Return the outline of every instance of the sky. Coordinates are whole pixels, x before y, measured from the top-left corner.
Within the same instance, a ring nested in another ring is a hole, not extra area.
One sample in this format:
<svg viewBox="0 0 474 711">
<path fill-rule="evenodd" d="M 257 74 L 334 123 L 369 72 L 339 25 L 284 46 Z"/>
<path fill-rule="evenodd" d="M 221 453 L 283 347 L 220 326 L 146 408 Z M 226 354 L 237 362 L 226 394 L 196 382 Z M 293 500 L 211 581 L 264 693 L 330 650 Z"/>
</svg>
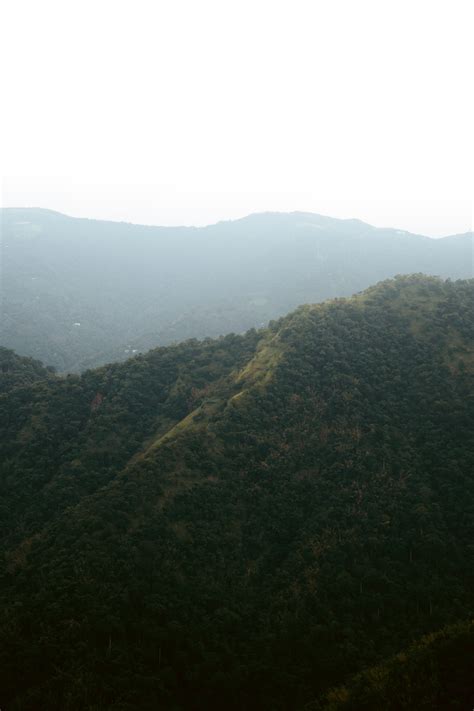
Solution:
<svg viewBox="0 0 474 711">
<path fill-rule="evenodd" d="M 338 217 L 355 217 L 379 226 L 391 226 L 433 236 L 472 230 L 474 185 L 473 0 L 237 0 L 4 0 L 0 13 L 2 110 L 0 120 L 1 205 L 6 206 L 40 206 L 80 216 L 154 224 L 206 224 L 259 211 L 311 211 Z"/>
</svg>

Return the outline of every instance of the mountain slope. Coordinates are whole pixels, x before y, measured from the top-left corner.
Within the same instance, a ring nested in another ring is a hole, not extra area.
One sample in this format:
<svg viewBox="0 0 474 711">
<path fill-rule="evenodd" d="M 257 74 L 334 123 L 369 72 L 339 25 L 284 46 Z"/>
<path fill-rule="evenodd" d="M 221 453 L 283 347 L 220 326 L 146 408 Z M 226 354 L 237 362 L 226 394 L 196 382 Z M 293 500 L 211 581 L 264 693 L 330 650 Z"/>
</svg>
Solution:
<svg viewBox="0 0 474 711">
<path fill-rule="evenodd" d="M 384 663 L 361 674 L 353 680 L 349 688 L 342 688 L 331 691 L 324 703 L 307 706 L 307 711 L 322 709 L 326 711 L 399 711 L 403 709 L 414 709 L 421 711 L 435 709 L 458 709 L 471 708 L 474 701 L 474 622 L 470 621 L 447 627 L 422 639 L 403 652 Z"/>
<path fill-rule="evenodd" d="M 351 299 L 302 307 L 265 330 L 203 343 L 190 342 L 76 376 L 33 383 L 27 398 L 22 387 L 0 397 L 2 517 L 1 545 L 6 563 L 0 581 L 0 683 L 6 708 L 133 709 L 299 709 L 361 670 L 384 660 L 424 634 L 473 615 L 474 466 L 474 281 L 448 282 L 415 276 L 382 283 Z"/>
<path fill-rule="evenodd" d="M 5 209 L 1 211 L 2 245 L 2 289 L 1 344 L 65 371 L 77 371 L 109 361 L 123 359 L 135 352 L 192 337 L 215 336 L 263 325 L 302 304 L 339 296 L 348 296 L 380 280 L 404 273 L 420 272 L 454 278 L 467 278 L 473 276 L 472 235 L 463 235 L 437 240 L 390 229 L 377 229 L 356 220 L 338 220 L 306 213 L 252 215 L 243 219 L 202 228 L 161 228 L 73 218 L 43 209 Z"/>
<path fill-rule="evenodd" d="M 45 368 L 40 362 L 30 358 L 21 357 L 17 355 L 12 351 L 6 348 L 0 347 L 0 394 L 6 393 L 13 389 L 22 385 L 29 385 L 37 381 L 48 378 L 54 370 L 51 368 Z"/>
</svg>

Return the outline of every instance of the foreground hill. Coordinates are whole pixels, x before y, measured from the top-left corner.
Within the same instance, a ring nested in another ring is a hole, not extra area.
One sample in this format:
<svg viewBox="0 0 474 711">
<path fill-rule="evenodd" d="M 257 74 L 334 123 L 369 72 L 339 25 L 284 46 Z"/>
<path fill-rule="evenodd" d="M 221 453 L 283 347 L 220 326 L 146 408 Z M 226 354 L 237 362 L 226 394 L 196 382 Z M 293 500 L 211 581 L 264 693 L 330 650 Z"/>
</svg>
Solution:
<svg viewBox="0 0 474 711">
<path fill-rule="evenodd" d="M 0 583 L 0 703 L 8 709 L 242 709 L 288 710 L 319 707 L 330 688 L 351 684 L 351 676 L 386 661 L 421 637 L 474 615 L 474 281 L 445 282 L 433 278 L 403 277 L 380 284 L 355 297 L 302 308 L 258 332 L 158 349 L 126 362 L 63 378 L 53 376 L 16 386 L 0 396 L 0 544 L 4 562 Z"/>
<path fill-rule="evenodd" d="M 398 274 L 418 272 L 452 278 L 473 277 L 472 233 L 437 240 L 392 229 L 378 229 L 357 220 L 339 220 L 306 213 L 252 215 L 243 219 L 202 228 L 163 228 L 72 218 L 44 209 L 5 209 L 1 211 L 2 245 L 2 305 L 0 344 L 65 371 L 77 371 L 109 361 L 122 360 L 134 352 L 192 337 L 216 336 L 260 326 L 291 311 L 299 305 L 352 294 L 376 282 Z"/>
</svg>

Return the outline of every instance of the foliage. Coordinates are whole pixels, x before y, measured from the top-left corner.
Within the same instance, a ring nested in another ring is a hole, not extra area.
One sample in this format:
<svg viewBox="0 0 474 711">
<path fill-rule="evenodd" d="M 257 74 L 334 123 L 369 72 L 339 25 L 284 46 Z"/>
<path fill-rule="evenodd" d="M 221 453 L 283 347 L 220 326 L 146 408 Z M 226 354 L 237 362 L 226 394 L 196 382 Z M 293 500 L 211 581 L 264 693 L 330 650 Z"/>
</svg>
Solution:
<svg viewBox="0 0 474 711">
<path fill-rule="evenodd" d="M 382 663 L 421 636 L 473 616 L 474 524 L 474 281 L 449 282 L 417 275 L 384 282 L 360 295 L 300 308 L 263 330 L 154 350 L 131 360 L 68 377 L 51 376 L 13 388 L 0 396 L 0 435 L 1 547 L 5 562 L 0 581 L 0 700 L 7 709 L 231 709 L 302 709 L 358 673 Z"/>
<path fill-rule="evenodd" d="M 340 688 L 331 691 L 321 706 L 317 704 L 308 706 L 307 711 L 319 709 L 326 711 L 398 711 L 404 709 L 430 710 L 435 709 L 470 709 L 474 702 L 474 620 L 444 628 L 436 633 L 426 636 L 414 644 L 405 652 L 400 653 L 385 663 L 370 669 L 356 677 L 348 688 Z"/>
</svg>

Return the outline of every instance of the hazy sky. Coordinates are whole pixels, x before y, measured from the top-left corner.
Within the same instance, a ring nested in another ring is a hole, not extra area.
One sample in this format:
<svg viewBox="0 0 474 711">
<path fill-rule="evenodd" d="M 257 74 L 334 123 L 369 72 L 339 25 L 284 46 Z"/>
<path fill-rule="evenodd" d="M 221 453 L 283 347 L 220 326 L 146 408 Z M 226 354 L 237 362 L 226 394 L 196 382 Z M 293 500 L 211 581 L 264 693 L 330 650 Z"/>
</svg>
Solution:
<svg viewBox="0 0 474 711">
<path fill-rule="evenodd" d="M 472 0 L 231 0 L 4 0 L 1 12 L 2 97 L 1 130 L 2 204 L 12 206 L 43 206 L 76 215 L 160 224 L 202 224 L 264 210 L 308 210 L 436 235 L 472 230 L 474 127 L 472 67 L 474 63 Z"/>
</svg>

